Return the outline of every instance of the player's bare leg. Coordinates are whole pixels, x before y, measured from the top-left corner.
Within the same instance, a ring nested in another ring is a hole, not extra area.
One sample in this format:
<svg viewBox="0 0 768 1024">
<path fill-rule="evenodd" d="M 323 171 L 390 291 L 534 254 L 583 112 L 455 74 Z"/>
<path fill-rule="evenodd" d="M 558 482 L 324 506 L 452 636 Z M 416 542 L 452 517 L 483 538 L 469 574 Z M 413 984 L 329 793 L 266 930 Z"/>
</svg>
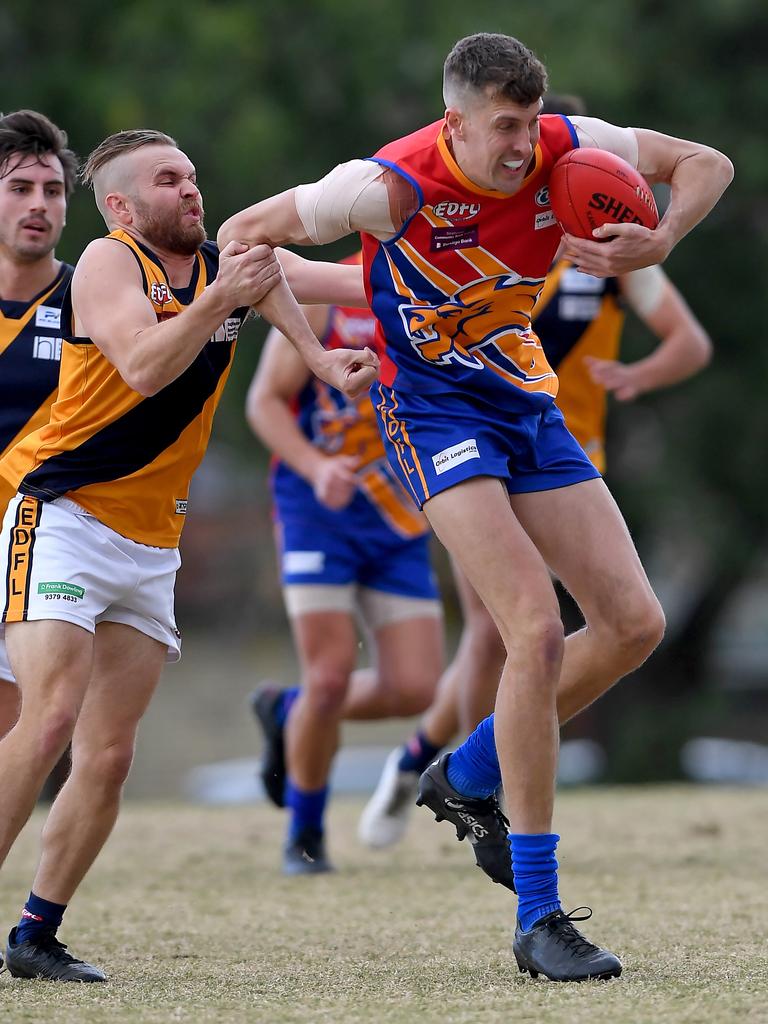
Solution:
<svg viewBox="0 0 768 1024">
<path fill-rule="evenodd" d="M 403 717 L 419 713 L 428 707 L 433 698 L 443 662 L 443 639 L 442 616 L 434 613 L 406 619 L 376 628 L 372 645 L 375 667 L 355 675 L 345 707 L 345 718 Z M 383 771 L 382 780 L 365 808 L 358 827 L 358 836 L 365 845 L 376 847 L 389 846 L 398 839 L 404 830 L 416 797 L 419 773 L 411 772 L 403 773 L 398 770 L 399 749 L 390 754 Z M 367 700 L 362 686 L 363 681 L 368 685 Z"/>
<path fill-rule="evenodd" d="M 90 677 L 93 654 L 93 636 L 83 628 L 64 621 L 45 620 L 6 624 L 5 634 L 10 663 L 22 694 L 21 712 L 15 726 L 0 742 L 0 836 L 0 865 L 4 861 L 10 848 L 30 815 L 45 781 L 70 741 Z"/>
<path fill-rule="evenodd" d="M 61 904 L 68 903 L 106 841 L 117 819 L 123 787 L 132 763 L 138 725 L 156 688 L 166 659 L 167 649 L 165 645 L 126 625 L 104 621 L 96 627 L 93 674 L 73 736 L 71 773 L 54 802 L 43 830 L 41 859 L 33 884 L 33 891 L 43 898 Z"/>
<path fill-rule="evenodd" d="M 602 480 L 592 480 L 554 491 L 514 496 L 512 502 L 517 516 L 552 569 L 578 603 L 587 625 L 568 637 L 558 692 L 558 714 L 561 725 L 594 701 L 618 680 L 641 665 L 660 642 L 664 631 L 664 615 L 645 574 L 620 511 Z"/>
<path fill-rule="evenodd" d="M 435 532 L 457 562 L 492 615 L 502 637 L 507 654 L 496 703 L 497 743 L 512 829 L 524 833 L 548 832 L 551 824 L 557 749 L 557 724 L 555 699 L 565 641 L 558 606 L 546 564 L 510 508 L 507 492 L 499 480 L 483 477 L 471 479 L 431 498 L 424 507 Z"/>
<path fill-rule="evenodd" d="M 664 620 L 616 505 L 600 479 L 557 490 L 512 497 L 512 506 L 548 562 L 575 597 L 585 617 L 586 627 L 568 639 L 557 693 L 559 718 L 565 720 L 604 692 L 618 678 L 641 664 L 662 637 Z M 516 831 L 514 819 L 521 790 L 509 797 L 511 752 L 517 737 L 508 731 L 510 719 L 501 719 L 505 695 L 503 679 L 495 718 L 484 721 L 456 755 L 456 761 L 440 776 L 431 768 L 424 777 L 431 789 L 426 800 L 430 807 L 454 785 L 486 785 L 489 798 L 498 774 L 493 756 L 501 770 L 513 822 L 511 841 L 514 880 L 520 891 L 519 919 L 514 952 L 522 969 L 564 979 L 597 976 L 613 977 L 621 971 L 621 963 L 611 954 L 585 941 L 559 907 L 555 853 L 558 836 Z"/>
<path fill-rule="evenodd" d="M 354 671 L 342 710 L 343 720 L 372 720 L 390 717 L 409 717 L 420 713 L 430 706 L 443 663 L 443 638 L 442 617 L 432 614 L 407 618 L 378 627 L 373 633 L 372 653 L 374 666 Z"/>
<path fill-rule="evenodd" d="M 56 931 L 69 901 L 105 843 L 117 818 L 123 786 L 131 765 L 137 727 L 158 682 L 167 653 L 166 646 L 128 626 L 106 622 L 96 627 L 92 676 L 84 698 L 72 740 L 72 771 L 53 804 L 43 830 L 41 859 L 21 921 L 10 933 L 7 950 L 8 968 L 15 977 L 44 977 L 67 981 L 104 982 L 103 971 L 71 956 L 56 938 Z"/>
</svg>

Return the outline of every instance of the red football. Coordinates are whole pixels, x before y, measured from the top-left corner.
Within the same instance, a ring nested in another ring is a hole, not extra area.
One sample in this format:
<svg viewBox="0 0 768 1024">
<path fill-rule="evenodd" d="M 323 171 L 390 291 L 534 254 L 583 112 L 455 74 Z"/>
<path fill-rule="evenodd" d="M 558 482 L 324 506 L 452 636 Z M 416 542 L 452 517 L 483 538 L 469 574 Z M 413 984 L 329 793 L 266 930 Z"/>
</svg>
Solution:
<svg viewBox="0 0 768 1024">
<path fill-rule="evenodd" d="M 640 173 L 621 158 L 604 150 L 593 148 L 571 150 L 556 162 L 550 175 L 549 194 L 551 206 L 559 223 L 565 232 L 580 238 L 592 238 L 593 229 L 606 223 L 636 223 L 653 230 L 658 225 L 659 215 L 653 195 L 647 183 Z"/>
</svg>

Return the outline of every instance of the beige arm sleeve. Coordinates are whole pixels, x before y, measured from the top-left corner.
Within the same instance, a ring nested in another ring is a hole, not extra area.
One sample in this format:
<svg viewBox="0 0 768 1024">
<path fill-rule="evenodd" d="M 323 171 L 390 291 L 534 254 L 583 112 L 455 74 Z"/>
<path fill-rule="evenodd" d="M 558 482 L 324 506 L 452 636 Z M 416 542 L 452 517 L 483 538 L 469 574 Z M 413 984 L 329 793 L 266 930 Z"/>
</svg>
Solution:
<svg viewBox="0 0 768 1024">
<path fill-rule="evenodd" d="M 295 190 L 296 208 L 307 235 L 315 244 L 324 244 L 358 231 L 365 231 L 381 239 L 388 239 L 397 233 L 392 216 L 388 191 L 383 176 L 386 168 L 372 161 L 356 159 L 336 166 L 323 178 L 315 183 L 300 185 Z"/>
<path fill-rule="evenodd" d="M 616 126 L 597 118 L 585 116 L 573 116 L 568 118 L 573 124 L 581 147 L 592 147 L 606 150 L 622 158 L 636 169 L 638 165 L 638 143 L 635 129 Z"/>
<path fill-rule="evenodd" d="M 664 292 L 664 285 L 667 278 L 662 268 L 657 265 L 633 271 L 621 276 L 620 281 L 622 294 L 631 308 L 642 318 L 653 315 L 658 307 Z"/>
</svg>

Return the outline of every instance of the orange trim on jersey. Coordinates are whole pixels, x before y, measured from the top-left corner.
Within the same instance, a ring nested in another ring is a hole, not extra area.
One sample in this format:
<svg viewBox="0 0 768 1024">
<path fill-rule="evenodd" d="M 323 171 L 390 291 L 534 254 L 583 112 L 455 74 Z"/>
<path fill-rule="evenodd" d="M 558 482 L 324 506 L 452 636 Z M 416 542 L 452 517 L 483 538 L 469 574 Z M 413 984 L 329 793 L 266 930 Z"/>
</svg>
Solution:
<svg viewBox="0 0 768 1024">
<path fill-rule="evenodd" d="M 395 245 L 423 276 L 427 278 L 437 289 L 446 294 L 454 294 L 460 287 L 459 283 L 439 271 L 431 264 L 408 242 L 402 237 Z"/>
<path fill-rule="evenodd" d="M 7 556 L 7 568 L 5 602 L 2 618 L 2 622 L 16 622 L 26 620 L 28 611 L 30 582 L 36 529 L 39 524 L 42 510 L 42 503 L 36 498 L 25 496 L 18 505 Z"/>
<path fill-rule="evenodd" d="M 466 189 L 475 194 L 501 200 L 507 200 L 519 194 L 537 175 L 542 165 L 542 155 L 540 146 L 538 143 L 534 150 L 534 167 L 524 178 L 519 189 L 514 193 L 507 193 L 497 190 L 481 188 L 464 174 L 452 153 L 441 128 L 437 140 L 437 149 L 451 175 Z"/>
<path fill-rule="evenodd" d="M 402 456 L 402 451 L 405 446 L 410 450 L 415 468 L 419 476 L 424 493 L 424 502 L 430 497 L 426 481 L 415 449 L 411 443 L 404 423 L 398 420 L 395 414 L 397 406 L 397 399 L 393 392 L 393 405 L 391 409 L 387 408 L 386 397 L 383 393 L 381 384 L 379 384 L 379 391 L 381 402 L 378 408 L 385 422 L 387 436 L 394 444 L 400 466 L 407 481 L 418 503 L 423 504 L 410 481 L 411 471 L 404 462 Z M 391 431 L 387 421 L 391 421 L 395 429 Z M 401 434 L 403 441 L 398 440 L 397 434 Z"/>
<path fill-rule="evenodd" d="M 361 489 L 394 531 L 405 537 L 418 537 L 427 532 L 428 527 L 424 515 L 412 506 L 412 500 L 397 481 L 390 478 L 384 468 L 374 466 L 364 471 L 358 476 Z"/>
</svg>

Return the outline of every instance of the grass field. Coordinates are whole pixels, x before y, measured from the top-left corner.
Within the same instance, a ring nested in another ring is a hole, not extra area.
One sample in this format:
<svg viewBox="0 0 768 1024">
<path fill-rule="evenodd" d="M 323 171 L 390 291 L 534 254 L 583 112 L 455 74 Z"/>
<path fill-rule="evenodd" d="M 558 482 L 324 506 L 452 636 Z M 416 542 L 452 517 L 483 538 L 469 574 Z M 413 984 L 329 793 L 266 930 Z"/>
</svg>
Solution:
<svg viewBox="0 0 768 1024">
<path fill-rule="evenodd" d="M 104 966 L 112 980 L 105 986 L 71 986 L 0 978 L 0 1021 L 60 1023 L 295 1022 L 410 1024 L 489 1022 L 566 1022 L 570 1024 L 712 1024 L 768 1022 L 768 879 L 766 793 L 758 791 L 661 788 L 571 792 L 561 795 L 556 826 L 566 838 L 560 849 L 565 909 L 589 902 L 596 916 L 583 930 L 621 954 L 626 970 L 620 981 L 564 986 L 520 976 L 510 952 L 514 899 L 471 866 L 471 851 L 424 811 L 415 811 L 413 829 L 403 845 L 385 856 L 361 849 L 354 838 L 360 803 L 339 800 L 331 811 L 331 852 L 340 871 L 333 876 L 284 880 L 277 871 L 282 821 L 269 807 L 222 809 L 128 803 L 110 844 L 69 911 L 62 935 L 75 953 Z M 36 816 L 16 846 L 0 879 L 3 928 L 12 924 L 29 886 L 41 820 Z"/>
</svg>

